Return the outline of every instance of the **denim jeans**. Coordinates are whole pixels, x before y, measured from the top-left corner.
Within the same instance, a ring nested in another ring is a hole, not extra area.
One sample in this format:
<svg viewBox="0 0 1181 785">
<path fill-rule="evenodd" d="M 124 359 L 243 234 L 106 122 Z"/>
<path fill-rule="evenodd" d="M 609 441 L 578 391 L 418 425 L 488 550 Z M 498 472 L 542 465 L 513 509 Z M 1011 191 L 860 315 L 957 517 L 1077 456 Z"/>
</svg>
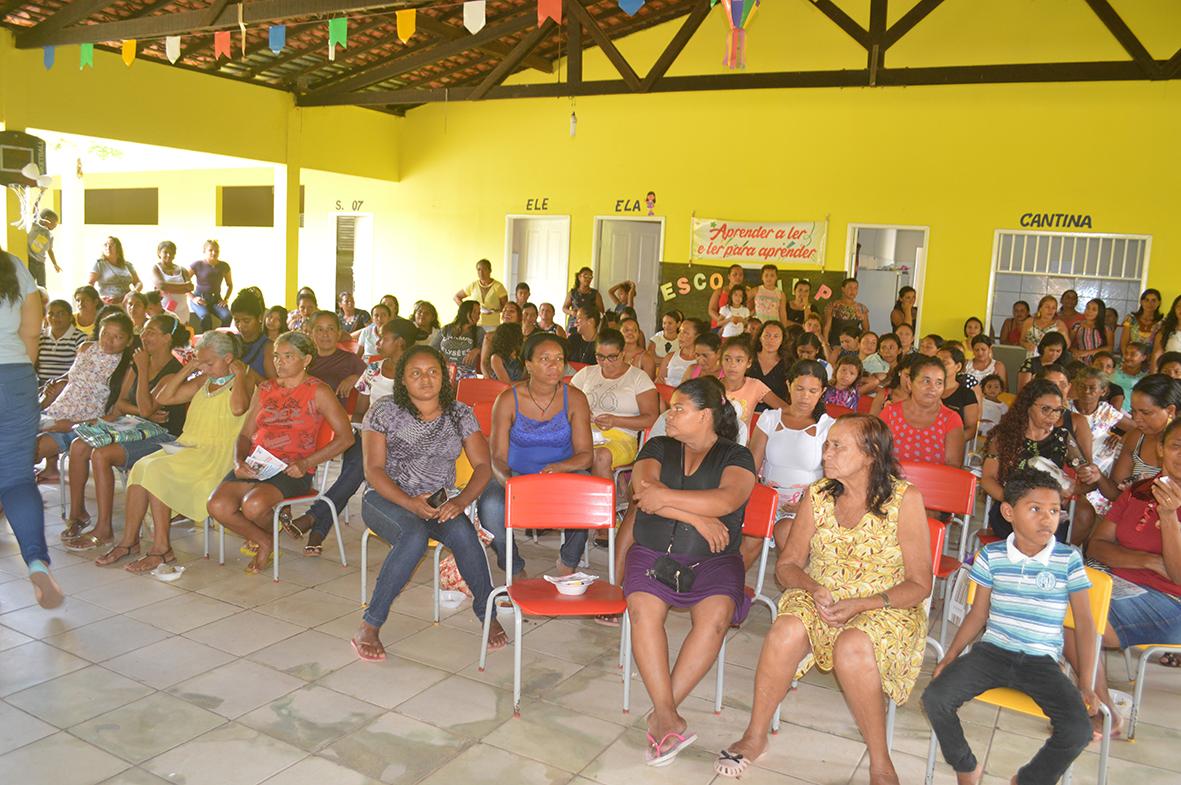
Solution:
<svg viewBox="0 0 1181 785">
<path fill-rule="evenodd" d="M 370 489 L 363 495 L 362 514 L 366 526 L 389 544 L 391 548 L 383 563 L 368 607 L 363 616 L 365 622 L 380 628 L 387 619 L 392 602 L 403 589 L 426 550 L 429 538 L 441 543 L 452 553 L 459 571 L 473 595 L 473 610 L 479 620 L 483 621 L 488 598 L 492 590 L 490 573 L 486 553 L 471 521 L 465 514 L 445 522 L 425 521 Z"/>
<path fill-rule="evenodd" d="M 493 546 L 500 569 L 505 570 L 507 539 L 505 512 L 505 488 L 493 478 L 489 482 L 485 490 L 478 501 L 477 506 L 481 526 L 493 536 Z M 584 552 L 588 536 L 587 529 L 565 530 L 565 540 L 560 549 L 560 559 L 565 566 L 576 570 Z M 526 567 L 514 540 L 513 567 L 513 575 L 521 572 Z"/>
<path fill-rule="evenodd" d="M 951 663 L 927 688 L 922 697 L 929 721 L 938 739 L 945 759 L 958 773 L 975 771 L 977 761 L 966 741 L 957 711 L 961 705 L 989 689 L 1007 687 L 1026 693 L 1033 699 L 1051 721 L 1053 733 L 1029 763 L 1017 772 L 1018 785 L 1054 785 L 1092 740 L 1092 727 L 1078 687 L 1070 681 L 1052 657 L 1012 652 L 982 641 L 974 645 L 970 652 Z"/>
<path fill-rule="evenodd" d="M 0 411 L 5 414 L 0 420 L 0 499 L 6 516 L 18 542 L 25 564 L 39 560 L 49 564 L 49 554 L 45 538 L 43 503 L 34 478 L 34 463 L 40 411 L 37 399 L 38 390 L 34 366 L 30 363 L 0 364 Z"/>
<path fill-rule="evenodd" d="M 343 454 L 340 472 L 334 483 L 326 489 L 325 494 L 332 502 L 339 515 L 359 488 L 364 478 L 364 464 L 360 436 L 356 435 L 354 442 Z M 325 538 L 331 530 L 333 520 L 327 503 L 318 500 L 309 510 L 314 519 L 312 530 Z"/>
<path fill-rule="evenodd" d="M 201 305 L 190 301 L 190 309 L 193 315 L 199 320 L 201 333 L 213 329 L 212 316 L 216 315 L 223 327 L 230 326 L 231 316 L 229 309 L 219 295 L 211 294 L 200 295 L 205 299 L 206 305 Z"/>
</svg>

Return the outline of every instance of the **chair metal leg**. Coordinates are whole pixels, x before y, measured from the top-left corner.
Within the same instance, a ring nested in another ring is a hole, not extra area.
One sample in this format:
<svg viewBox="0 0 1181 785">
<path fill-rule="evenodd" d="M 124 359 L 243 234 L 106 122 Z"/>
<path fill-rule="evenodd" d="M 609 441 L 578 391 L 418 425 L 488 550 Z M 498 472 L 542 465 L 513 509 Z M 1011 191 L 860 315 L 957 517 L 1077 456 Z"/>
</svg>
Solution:
<svg viewBox="0 0 1181 785">
<path fill-rule="evenodd" d="M 347 567 L 347 562 L 337 511 L 330 501 L 324 500 L 330 512 L 333 522 L 333 528 L 336 538 L 342 567 Z M 276 542 L 275 549 L 278 549 L 277 531 L 276 534 Z"/>
<path fill-rule="evenodd" d="M 63 520 L 67 518 L 67 489 L 66 482 L 68 455 L 62 454 L 56 458 L 59 474 L 59 503 L 61 512 L 61 516 Z"/>
<path fill-rule="evenodd" d="M 934 777 L 934 771 L 937 749 L 937 740 L 933 728 L 930 733 L 924 783 L 924 785 L 933 785 Z"/>
<path fill-rule="evenodd" d="M 943 585 L 940 630 L 938 641 L 941 647 L 945 647 L 947 632 L 949 610 L 948 606 L 951 595 L 951 589 L 953 581 L 951 580 L 954 574 L 943 580 Z"/>
<path fill-rule="evenodd" d="M 203 529 L 204 558 L 208 559 L 210 555 L 210 541 L 209 537 L 210 521 L 210 517 L 205 517 L 202 525 Z"/>
<path fill-rule="evenodd" d="M 437 543 L 434 549 L 433 558 L 433 617 L 435 625 L 440 622 L 441 612 L 440 560 L 441 558 L 442 543 Z"/>
<path fill-rule="evenodd" d="M 1106 785 L 1108 776 L 1108 770 L 1111 738 L 1110 737 L 1112 722 L 1113 720 L 1110 709 L 1104 704 L 1100 703 L 1099 709 L 1103 716 L 1103 723 L 1102 736 L 1098 766 L 1097 785 Z"/>
<path fill-rule="evenodd" d="M 280 542 L 279 538 L 280 534 L 279 511 L 288 505 L 281 503 L 273 509 L 273 541 L 272 554 L 273 582 L 279 582 Z"/>
<path fill-rule="evenodd" d="M 1141 651 L 1139 664 L 1136 675 L 1134 693 L 1129 725 L 1126 736 L 1129 741 L 1134 740 L 1139 711 L 1141 707 L 1142 695 L 1147 669 L 1151 659 L 1163 651 L 1167 651 L 1169 647 L 1151 647 Z"/>
<path fill-rule="evenodd" d="M 1132 646 L 1123 650 L 1123 658 L 1126 670 L 1128 681 L 1136 681 L 1136 675 L 1134 671 L 1134 659 L 1132 651 Z"/>
<path fill-rule="evenodd" d="M 716 674 L 714 704 L 714 712 L 715 716 L 720 715 L 722 707 L 722 699 L 724 688 L 724 679 L 726 640 L 725 635 L 723 637 L 716 662 Z"/>
<path fill-rule="evenodd" d="M 371 531 L 366 527 L 362 535 L 360 550 L 360 602 L 362 607 L 365 607 L 367 603 L 367 552 L 369 539 L 372 535 Z"/>
<path fill-rule="evenodd" d="M 521 693 L 523 637 L 522 622 L 522 613 L 514 603 L 514 717 L 520 717 L 520 699 Z"/>
<path fill-rule="evenodd" d="M 225 527 L 218 523 L 219 535 L 219 566 L 224 566 L 225 560 Z"/>
<path fill-rule="evenodd" d="M 507 586 L 502 586 L 493 590 L 488 597 L 485 613 L 482 636 L 482 641 L 480 653 L 478 670 L 483 673 L 486 663 L 488 642 L 490 635 L 490 624 L 493 617 L 496 613 L 496 605 L 495 600 L 500 595 L 507 594 Z"/>
</svg>

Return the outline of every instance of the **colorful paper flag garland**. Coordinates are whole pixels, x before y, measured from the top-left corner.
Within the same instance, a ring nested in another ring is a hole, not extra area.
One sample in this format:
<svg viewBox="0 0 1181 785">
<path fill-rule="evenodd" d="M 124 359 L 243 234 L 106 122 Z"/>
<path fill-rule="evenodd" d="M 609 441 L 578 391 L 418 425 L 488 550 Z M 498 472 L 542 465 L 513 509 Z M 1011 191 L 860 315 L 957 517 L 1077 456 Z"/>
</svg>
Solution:
<svg viewBox="0 0 1181 785">
<path fill-rule="evenodd" d="M 416 31 L 416 9 L 406 9 L 396 11 L 396 28 L 397 36 L 402 43 L 406 44 Z"/>
<path fill-rule="evenodd" d="M 328 20 L 328 61 L 335 61 L 335 50 L 338 45 L 343 48 L 347 48 L 348 22 L 347 17 L 339 17 Z"/>
<path fill-rule="evenodd" d="M 93 69 L 94 65 L 94 45 L 91 43 L 84 43 L 80 46 L 79 57 L 79 70 L 88 67 Z"/>
<path fill-rule="evenodd" d="M 547 18 L 552 19 L 560 25 L 562 21 L 562 0 L 538 0 L 538 26 L 540 27 Z"/>
<path fill-rule="evenodd" d="M 268 47 L 275 55 L 283 50 L 286 44 L 286 25 L 270 25 L 268 32 Z"/>
<path fill-rule="evenodd" d="M 463 12 L 464 26 L 470 33 L 474 34 L 480 31 L 486 25 L 486 5 L 485 0 L 469 0 L 463 4 Z"/>
<path fill-rule="evenodd" d="M 43 46 L 43 62 L 45 70 L 52 70 L 55 60 L 55 46 Z"/>
</svg>

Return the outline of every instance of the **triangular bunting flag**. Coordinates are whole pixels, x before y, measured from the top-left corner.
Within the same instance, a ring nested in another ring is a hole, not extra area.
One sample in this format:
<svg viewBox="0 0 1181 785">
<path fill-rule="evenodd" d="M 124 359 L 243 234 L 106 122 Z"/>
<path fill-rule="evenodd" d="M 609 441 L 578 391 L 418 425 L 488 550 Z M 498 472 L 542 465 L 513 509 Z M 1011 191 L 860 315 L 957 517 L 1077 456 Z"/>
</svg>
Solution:
<svg viewBox="0 0 1181 785">
<path fill-rule="evenodd" d="M 644 0 L 618 0 L 619 7 L 629 16 L 634 16 L 644 4 Z"/>
<path fill-rule="evenodd" d="M 268 44 L 269 48 L 273 53 L 277 54 L 284 49 L 286 42 L 286 25 L 270 25 L 268 33 Z"/>
<path fill-rule="evenodd" d="M 126 66 L 130 67 L 136 58 L 137 50 L 137 43 L 136 39 L 128 39 L 123 41 L 122 46 L 122 59 Z"/>
<path fill-rule="evenodd" d="M 80 45 L 79 58 L 79 69 L 89 67 L 93 69 L 94 65 L 94 45 L 91 43 L 84 43 Z"/>
<path fill-rule="evenodd" d="M 167 36 L 165 39 L 165 52 L 169 62 L 174 64 L 179 60 L 181 53 L 181 40 L 180 36 Z"/>
<path fill-rule="evenodd" d="M 463 10 L 464 26 L 470 33 L 474 34 L 480 31 L 486 25 L 486 5 L 485 0 L 470 0 L 464 3 Z"/>
<path fill-rule="evenodd" d="M 407 9 L 396 11 L 396 24 L 397 36 L 402 43 L 406 43 L 414 34 L 416 30 L 416 9 Z"/>
<path fill-rule="evenodd" d="M 547 18 L 553 19 L 556 23 L 560 25 L 562 21 L 562 0 L 538 0 L 538 26 L 540 27 Z"/>
<path fill-rule="evenodd" d="M 231 33 L 227 30 L 222 31 L 216 31 L 214 34 L 214 53 L 215 59 L 231 57 L 232 50 Z"/>
<path fill-rule="evenodd" d="M 55 46 L 45 46 L 43 49 L 43 63 L 46 70 L 52 69 L 55 61 Z"/>
<path fill-rule="evenodd" d="M 347 48 L 347 41 L 348 21 L 346 17 L 339 17 L 328 20 L 328 59 L 334 61 L 335 59 L 335 50 L 338 45 L 343 48 Z"/>
</svg>

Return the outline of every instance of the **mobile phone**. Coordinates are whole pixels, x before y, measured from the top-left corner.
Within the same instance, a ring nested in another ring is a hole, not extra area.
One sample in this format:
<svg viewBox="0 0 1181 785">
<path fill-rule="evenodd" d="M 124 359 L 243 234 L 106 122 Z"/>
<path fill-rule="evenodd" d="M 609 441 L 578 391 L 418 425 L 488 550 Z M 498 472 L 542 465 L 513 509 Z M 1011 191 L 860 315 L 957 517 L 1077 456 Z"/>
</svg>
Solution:
<svg viewBox="0 0 1181 785">
<path fill-rule="evenodd" d="M 440 508 L 448 499 L 446 488 L 441 488 L 429 497 L 428 496 L 427 503 L 433 508 Z"/>
</svg>

